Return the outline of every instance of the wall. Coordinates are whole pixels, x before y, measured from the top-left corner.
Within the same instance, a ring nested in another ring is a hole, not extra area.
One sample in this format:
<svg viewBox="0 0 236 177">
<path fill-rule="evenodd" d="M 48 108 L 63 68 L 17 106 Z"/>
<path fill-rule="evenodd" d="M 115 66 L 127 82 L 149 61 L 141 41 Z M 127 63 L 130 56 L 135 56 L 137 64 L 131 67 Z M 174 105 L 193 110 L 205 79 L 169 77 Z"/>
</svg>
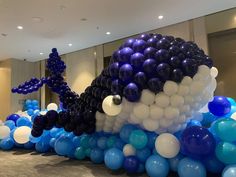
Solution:
<svg viewBox="0 0 236 177">
<path fill-rule="evenodd" d="M 5 120 L 5 119 L 8 115 L 11 110 L 11 95 L 10 91 L 11 87 L 11 61 L 9 58 L 8 60 L 2 61 L 0 63 L 0 86 L 1 84 L 0 91 L 0 120 Z"/>
<path fill-rule="evenodd" d="M 226 30 L 234 28 L 236 28 L 236 8 L 235 8 L 228 10 L 217 13 L 210 15 L 206 16 L 206 27 L 207 33 L 212 33 Z"/>
</svg>

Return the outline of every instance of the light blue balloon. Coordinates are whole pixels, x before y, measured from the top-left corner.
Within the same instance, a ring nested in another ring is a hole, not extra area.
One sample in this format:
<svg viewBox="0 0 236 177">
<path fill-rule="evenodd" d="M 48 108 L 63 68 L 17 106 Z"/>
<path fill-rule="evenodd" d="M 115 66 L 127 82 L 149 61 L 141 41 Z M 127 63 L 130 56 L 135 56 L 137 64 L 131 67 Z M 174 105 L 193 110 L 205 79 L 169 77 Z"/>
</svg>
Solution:
<svg viewBox="0 0 236 177">
<path fill-rule="evenodd" d="M 25 117 L 20 117 L 16 122 L 17 127 L 24 126 L 26 126 L 31 127 L 32 125 L 31 121 L 27 118 Z"/>
<path fill-rule="evenodd" d="M 188 158 L 184 158 L 179 162 L 178 169 L 178 175 L 181 177 L 206 177 L 206 170 L 204 166 L 201 162 L 193 160 L 193 159 Z"/>
<path fill-rule="evenodd" d="M 89 143 L 89 147 L 92 148 L 98 147 L 97 146 L 97 137 L 95 136 L 91 136 L 88 143 Z"/>
<path fill-rule="evenodd" d="M 42 153 L 48 152 L 48 151 L 50 148 L 49 144 L 42 141 L 40 141 L 36 143 L 35 148 L 37 152 Z"/>
<path fill-rule="evenodd" d="M 41 140 L 41 136 L 39 137 L 33 137 L 31 134 L 29 138 L 30 140 L 30 142 L 35 143 L 39 142 Z"/>
<path fill-rule="evenodd" d="M 124 145 L 125 147 L 125 142 L 123 141 L 119 138 L 116 140 L 115 147 L 121 150 L 123 150 Z"/>
<path fill-rule="evenodd" d="M 25 101 L 25 105 L 27 105 L 27 106 L 32 104 L 32 101 L 28 99 Z"/>
<path fill-rule="evenodd" d="M 80 139 L 82 139 L 78 136 L 75 136 L 72 140 L 73 143 L 76 148 L 80 146 Z"/>
<path fill-rule="evenodd" d="M 178 155 L 172 158 L 168 159 L 169 165 L 170 165 L 170 169 L 175 172 L 177 172 L 179 163 L 184 157 L 182 154 L 178 154 Z"/>
<path fill-rule="evenodd" d="M 106 151 L 104 159 L 105 163 L 105 164 L 109 169 L 116 170 L 120 169 L 122 167 L 124 159 L 123 152 L 117 148 L 112 148 Z"/>
<path fill-rule="evenodd" d="M 91 150 L 90 154 L 90 158 L 93 163 L 98 164 L 102 163 L 104 159 L 104 154 L 103 150 L 98 148 L 95 148 Z"/>
<path fill-rule="evenodd" d="M 236 164 L 236 145 L 233 144 L 228 142 L 221 142 L 216 146 L 215 153 L 216 153 L 216 157 L 222 162 L 226 164 Z"/>
<path fill-rule="evenodd" d="M 194 126 L 203 126 L 200 124 L 202 123 L 197 120 L 191 120 L 187 123 L 187 127 Z"/>
<path fill-rule="evenodd" d="M 25 145 L 24 143 L 24 148 L 27 149 L 34 149 L 35 145 L 35 144 L 29 141 L 29 143 L 28 141 Z"/>
<path fill-rule="evenodd" d="M 152 132 L 146 132 L 146 133 L 148 137 L 148 139 L 147 146 L 151 149 L 155 148 L 155 142 L 158 135 L 156 133 Z"/>
<path fill-rule="evenodd" d="M 39 104 L 38 100 L 32 100 L 32 105 L 36 106 L 40 105 Z"/>
<path fill-rule="evenodd" d="M 63 131 L 59 128 L 53 127 L 55 128 L 52 128 L 49 132 L 51 137 L 55 138 L 60 131 Z"/>
<path fill-rule="evenodd" d="M 215 155 L 208 157 L 204 159 L 204 162 L 203 162 L 206 168 L 206 170 L 212 173 L 221 173 L 225 166 L 224 164 L 215 157 Z"/>
<path fill-rule="evenodd" d="M 56 140 L 56 138 L 51 138 L 49 142 L 50 147 L 54 148 Z"/>
<path fill-rule="evenodd" d="M 169 165 L 167 161 L 167 160 L 162 157 L 158 155 L 153 155 L 151 156 L 147 159 L 147 160 L 145 164 L 145 168 L 147 173 L 150 177 L 166 177 L 168 175 L 169 171 Z"/>
<path fill-rule="evenodd" d="M 228 101 L 232 104 L 230 105 L 236 105 L 236 103 L 234 99 L 230 97 L 227 97 Z"/>
<path fill-rule="evenodd" d="M 11 120 L 8 120 L 4 122 L 4 125 L 8 126 L 10 129 L 11 130 L 15 129 L 16 128 L 15 123 L 15 122 Z"/>
<path fill-rule="evenodd" d="M 213 122 L 219 118 L 217 117 L 211 113 L 209 112 L 205 113 L 202 113 L 203 117 L 203 120 L 201 122 L 202 126 L 206 127 L 210 127 Z"/>
<path fill-rule="evenodd" d="M 107 140 L 109 140 L 105 137 L 100 137 L 97 142 L 97 145 L 100 149 L 105 150 L 107 147 Z"/>
<path fill-rule="evenodd" d="M 14 131 L 17 129 L 15 128 L 11 130 L 10 134 L 10 138 L 14 140 Z"/>
<path fill-rule="evenodd" d="M 133 130 L 131 133 L 130 137 L 129 138 L 129 143 L 135 147 L 136 149 L 140 149 L 144 148 L 147 144 L 148 140 L 148 138 L 145 132 L 141 130 Z"/>
<path fill-rule="evenodd" d="M 136 151 L 136 155 L 138 158 L 140 162 L 145 163 L 147 159 L 151 154 L 151 153 L 150 149 L 146 147 L 146 148 L 141 149 Z"/>
<path fill-rule="evenodd" d="M 222 173 L 222 177 L 236 177 L 236 165 L 230 165 L 226 166 Z"/>
<path fill-rule="evenodd" d="M 55 152 L 59 155 L 63 156 L 67 156 L 74 150 L 74 146 L 72 140 L 69 138 L 65 136 L 61 136 L 61 137 L 57 139 L 54 145 Z"/>
<path fill-rule="evenodd" d="M 12 139 L 9 137 L 2 139 L 0 143 L 0 148 L 4 150 L 10 150 L 14 147 L 14 143 L 13 139 Z"/>
<path fill-rule="evenodd" d="M 34 109 L 28 109 L 27 112 L 28 115 L 31 116 L 34 114 Z"/>
</svg>

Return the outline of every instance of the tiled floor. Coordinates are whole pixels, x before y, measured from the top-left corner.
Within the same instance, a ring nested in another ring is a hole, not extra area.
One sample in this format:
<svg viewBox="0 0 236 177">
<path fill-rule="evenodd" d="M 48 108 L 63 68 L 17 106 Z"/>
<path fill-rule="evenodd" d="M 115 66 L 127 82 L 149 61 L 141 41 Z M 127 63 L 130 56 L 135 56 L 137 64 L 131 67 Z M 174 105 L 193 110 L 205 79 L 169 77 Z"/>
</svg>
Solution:
<svg viewBox="0 0 236 177">
<path fill-rule="evenodd" d="M 25 150 L 20 150 L 15 150 L 6 152 L 0 151 L 0 177 L 126 177 L 130 176 L 123 171 L 115 172 L 111 172 L 113 171 L 107 169 L 104 165 L 95 165 L 88 161 L 69 160 L 63 157 L 60 157 L 54 154 L 40 154 L 33 152 Z M 139 175 L 136 174 L 131 177 L 148 177 L 145 174 Z M 169 177 L 178 177 L 178 174 L 170 174 Z"/>
</svg>

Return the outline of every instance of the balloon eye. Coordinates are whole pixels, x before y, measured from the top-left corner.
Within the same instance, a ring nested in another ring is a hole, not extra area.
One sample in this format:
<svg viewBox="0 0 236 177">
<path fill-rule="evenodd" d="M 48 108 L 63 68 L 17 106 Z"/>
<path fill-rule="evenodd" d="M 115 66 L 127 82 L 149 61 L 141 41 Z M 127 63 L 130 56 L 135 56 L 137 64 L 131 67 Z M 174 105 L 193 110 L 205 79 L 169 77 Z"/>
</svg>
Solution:
<svg viewBox="0 0 236 177">
<path fill-rule="evenodd" d="M 114 95 L 112 100 L 115 105 L 120 105 L 122 103 L 122 99 L 120 95 Z"/>
</svg>

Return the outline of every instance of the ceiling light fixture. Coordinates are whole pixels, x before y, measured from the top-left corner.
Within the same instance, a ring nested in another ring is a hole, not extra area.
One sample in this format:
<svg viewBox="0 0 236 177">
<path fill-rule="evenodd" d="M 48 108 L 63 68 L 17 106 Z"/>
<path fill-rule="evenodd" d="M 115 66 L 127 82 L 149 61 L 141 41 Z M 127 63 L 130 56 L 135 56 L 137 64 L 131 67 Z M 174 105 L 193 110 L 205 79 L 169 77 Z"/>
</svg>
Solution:
<svg viewBox="0 0 236 177">
<path fill-rule="evenodd" d="M 163 15 L 159 15 L 158 18 L 159 20 L 163 19 Z"/>
<path fill-rule="evenodd" d="M 17 29 L 22 30 L 23 28 L 23 26 L 17 26 Z"/>
<path fill-rule="evenodd" d="M 72 45 L 73 44 L 69 43 L 68 46 L 71 47 Z"/>
<path fill-rule="evenodd" d="M 43 55 L 45 53 L 40 52 L 40 55 Z"/>
<path fill-rule="evenodd" d="M 110 35 L 112 33 L 110 32 L 106 32 L 107 35 Z"/>
</svg>

